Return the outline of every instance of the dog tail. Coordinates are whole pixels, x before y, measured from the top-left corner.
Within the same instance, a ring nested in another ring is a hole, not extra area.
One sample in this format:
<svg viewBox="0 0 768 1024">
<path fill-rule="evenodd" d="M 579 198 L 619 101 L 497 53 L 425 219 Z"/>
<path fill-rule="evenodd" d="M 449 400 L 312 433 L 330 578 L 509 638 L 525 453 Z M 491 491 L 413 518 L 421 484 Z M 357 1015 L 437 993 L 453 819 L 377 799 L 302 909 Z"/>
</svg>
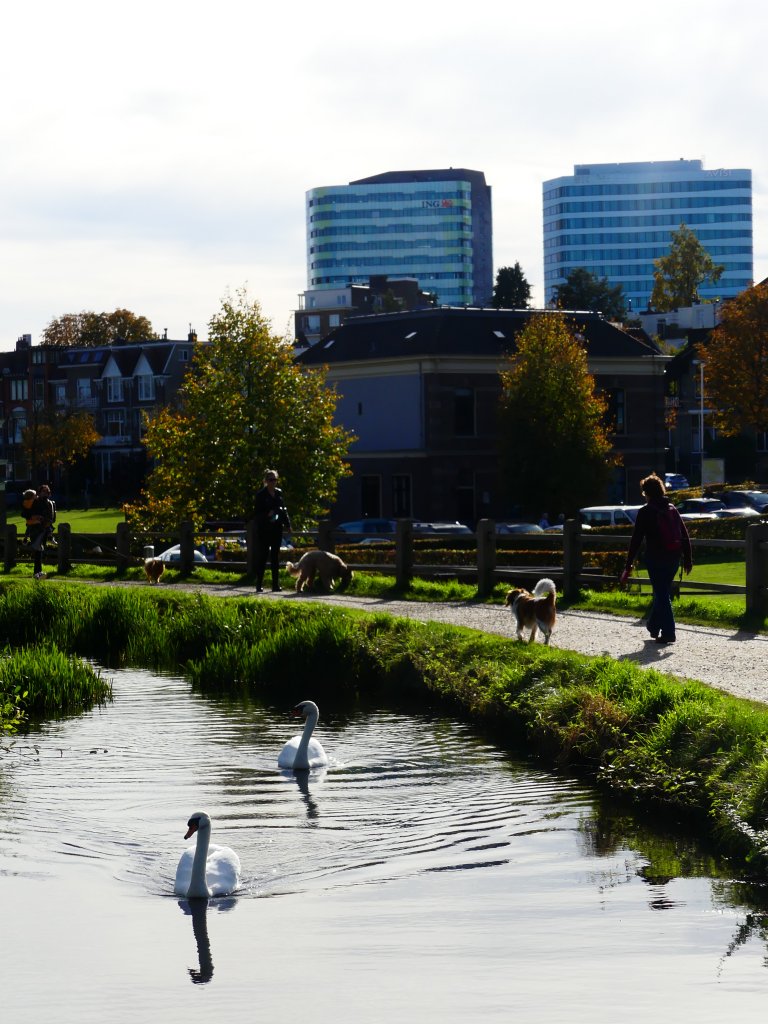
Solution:
<svg viewBox="0 0 768 1024">
<path fill-rule="evenodd" d="M 544 578 L 537 583 L 533 593 L 535 598 L 541 598 L 548 594 L 551 594 L 553 598 L 556 597 L 556 587 L 552 579 Z"/>
</svg>

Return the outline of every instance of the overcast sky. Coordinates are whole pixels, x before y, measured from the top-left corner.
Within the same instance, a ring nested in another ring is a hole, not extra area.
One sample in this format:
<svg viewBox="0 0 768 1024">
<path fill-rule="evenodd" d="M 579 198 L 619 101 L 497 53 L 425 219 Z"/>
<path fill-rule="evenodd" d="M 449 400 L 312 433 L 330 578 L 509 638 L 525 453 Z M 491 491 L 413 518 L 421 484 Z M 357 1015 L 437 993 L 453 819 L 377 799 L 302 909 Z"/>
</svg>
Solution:
<svg viewBox="0 0 768 1024">
<path fill-rule="evenodd" d="M 36 344 L 49 320 L 69 312 L 130 308 L 176 339 L 192 326 L 202 338 L 224 295 L 245 286 L 283 334 L 306 284 L 304 199 L 306 190 L 391 170 L 453 166 L 482 170 L 493 190 L 494 268 L 519 261 L 533 289 L 534 304 L 543 302 L 541 182 L 571 172 L 575 163 L 701 158 L 706 166 L 753 169 L 755 280 L 768 276 L 766 7 L 718 0 L 648 0 L 642 5 L 590 0 L 531 3 L 485 0 L 470 3 L 390 0 L 385 4 L 161 0 L 113 4 L 98 0 L 6 5 L 0 62 L 2 150 L 0 165 L 0 349 L 9 349 L 27 332 Z"/>
</svg>

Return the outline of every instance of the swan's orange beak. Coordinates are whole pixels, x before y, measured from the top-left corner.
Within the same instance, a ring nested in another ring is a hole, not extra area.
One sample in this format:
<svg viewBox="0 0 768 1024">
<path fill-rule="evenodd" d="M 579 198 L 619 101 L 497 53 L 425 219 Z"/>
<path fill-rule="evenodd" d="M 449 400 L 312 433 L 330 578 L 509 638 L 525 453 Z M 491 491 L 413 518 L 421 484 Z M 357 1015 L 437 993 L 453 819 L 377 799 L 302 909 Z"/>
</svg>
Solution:
<svg viewBox="0 0 768 1024">
<path fill-rule="evenodd" d="M 189 822 L 188 830 L 184 836 L 185 840 L 191 837 L 198 829 L 199 822 L 196 820 Z"/>
</svg>

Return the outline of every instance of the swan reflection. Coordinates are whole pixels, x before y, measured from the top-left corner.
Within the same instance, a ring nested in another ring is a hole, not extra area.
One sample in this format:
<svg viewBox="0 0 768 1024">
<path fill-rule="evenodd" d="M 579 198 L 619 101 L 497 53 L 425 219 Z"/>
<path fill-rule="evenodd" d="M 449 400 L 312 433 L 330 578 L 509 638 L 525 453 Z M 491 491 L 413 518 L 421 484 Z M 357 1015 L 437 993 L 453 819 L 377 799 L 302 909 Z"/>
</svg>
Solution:
<svg viewBox="0 0 768 1024">
<path fill-rule="evenodd" d="M 184 914 L 192 918 L 193 932 L 197 948 L 198 968 L 188 968 L 188 973 L 193 984 L 205 984 L 211 980 L 214 969 L 207 927 L 207 915 L 209 903 L 218 911 L 229 911 L 237 904 L 234 898 L 209 900 L 205 898 L 195 898 L 187 900 L 179 900 L 178 904 Z"/>
<path fill-rule="evenodd" d="M 311 793 L 310 788 L 310 780 L 314 783 L 318 784 L 322 782 L 327 772 L 323 769 L 314 771 L 304 770 L 295 770 L 291 773 L 302 795 L 303 800 L 306 806 L 307 819 L 311 821 L 319 818 L 319 806 L 316 800 Z"/>
</svg>

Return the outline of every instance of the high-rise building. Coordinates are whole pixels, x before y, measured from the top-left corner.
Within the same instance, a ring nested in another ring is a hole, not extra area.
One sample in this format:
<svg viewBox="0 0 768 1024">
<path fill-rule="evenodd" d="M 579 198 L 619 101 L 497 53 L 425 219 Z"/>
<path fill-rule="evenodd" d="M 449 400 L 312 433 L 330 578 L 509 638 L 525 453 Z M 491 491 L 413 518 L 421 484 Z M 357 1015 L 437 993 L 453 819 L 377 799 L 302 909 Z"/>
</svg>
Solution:
<svg viewBox="0 0 768 1024">
<path fill-rule="evenodd" d="M 313 188 L 306 193 L 307 243 L 307 289 L 330 289 L 367 283 L 372 275 L 417 279 L 420 290 L 436 294 L 438 305 L 489 305 L 493 290 L 491 189 L 481 171 L 448 169 L 385 172 L 344 185 Z"/>
<path fill-rule="evenodd" d="M 753 265 L 752 228 L 752 171 L 744 169 L 703 170 L 702 160 L 665 161 L 575 165 L 574 174 L 543 182 L 544 258 L 546 303 L 552 302 L 555 290 L 575 268 L 585 268 L 596 276 L 622 286 L 625 298 L 635 312 L 647 309 L 653 288 L 654 261 L 668 253 L 671 236 L 683 222 L 693 231 L 715 262 L 726 267 L 718 283 L 700 287 L 701 298 L 733 297 L 752 283 Z"/>
</svg>

